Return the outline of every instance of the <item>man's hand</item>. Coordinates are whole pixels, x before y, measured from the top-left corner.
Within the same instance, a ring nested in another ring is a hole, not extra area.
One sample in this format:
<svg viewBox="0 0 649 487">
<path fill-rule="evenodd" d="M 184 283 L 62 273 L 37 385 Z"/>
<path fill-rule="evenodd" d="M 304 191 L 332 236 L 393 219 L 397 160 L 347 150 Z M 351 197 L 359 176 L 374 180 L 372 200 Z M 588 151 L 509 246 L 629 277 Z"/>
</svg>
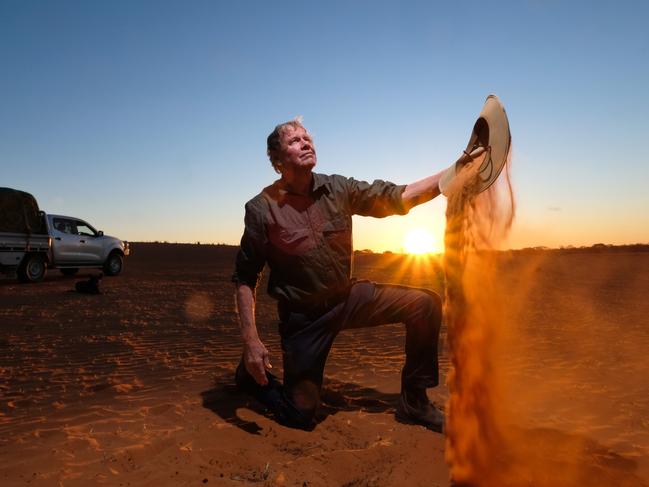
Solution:
<svg viewBox="0 0 649 487">
<path fill-rule="evenodd" d="M 407 185 L 402 195 L 402 201 L 407 210 L 422 203 L 426 202 L 436 197 L 440 194 L 448 194 L 447 189 L 453 181 L 458 173 L 462 172 L 464 168 L 468 169 L 472 167 L 480 168 L 486 154 L 484 147 L 480 147 L 469 153 L 463 153 L 458 160 L 447 169 L 436 174 Z"/>
<path fill-rule="evenodd" d="M 248 372 L 255 380 L 259 384 L 263 386 L 268 384 L 266 373 L 266 370 L 272 369 L 272 365 L 270 364 L 268 351 L 259 338 L 246 341 L 244 345 L 244 364 Z"/>
<path fill-rule="evenodd" d="M 468 181 L 477 174 L 477 171 L 482 164 L 487 154 L 485 147 L 477 147 L 470 153 L 465 151 L 455 163 L 441 173 L 438 183 L 440 192 L 446 196 L 450 193 L 462 187 Z"/>
</svg>

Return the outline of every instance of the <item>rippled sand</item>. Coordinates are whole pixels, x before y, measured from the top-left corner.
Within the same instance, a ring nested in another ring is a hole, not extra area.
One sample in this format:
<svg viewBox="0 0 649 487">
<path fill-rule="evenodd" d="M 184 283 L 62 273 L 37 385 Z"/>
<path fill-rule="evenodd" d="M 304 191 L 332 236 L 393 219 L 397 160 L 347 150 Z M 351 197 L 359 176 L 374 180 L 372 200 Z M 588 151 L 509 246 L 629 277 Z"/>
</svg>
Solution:
<svg viewBox="0 0 649 487">
<path fill-rule="evenodd" d="M 268 418 L 258 404 L 236 393 L 230 380 L 241 350 L 229 278 L 235 252 L 231 247 L 135 244 L 123 276 L 102 279 L 100 296 L 81 295 L 71 291 L 77 278 L 65 278 L 52 270 L 44 283 L 23 286 L 6 279 L 0 282 L 0 485 L 168 485 L 208 483 L 214 485 L 403 486 L 448 485 L 448 473 L 443 460 L 444 437 L 421 428 L 396 423 L 393 416 L 403 355 L 403 328 L 399 325 L 343 332 L 336 342 L 327 365 L 323 419 L 313 433 L 285 429 Z M 649 477 L 649 381 L 644 379 L 649 361 L 643 353 L 649 348 L 649 253 L 556 254 L 536 253 L 503 259 L 503 291 L 512 295 L 507 318 L 511 346 L 503 355 L 510 383 L 508 403 L 520 412 L 512 425 L 539 447 L 530 451 L 530 458 L 560 471 L 563 464 L 555 457 L 577 441 L 583 447 L 567 462 L 579 472 L 600 471 L 601 485 L 644 485 Z M 442 272 L 437 263 L 391 256 L 360 256 L 355 268 L 358 277 L 427 287 L 443 294 Z M 260 291 L 258 309 L 260 334 L 269 348 L 277 373 L 281 374 L 281 353 L 276 333 L 275 304 Z M 448 393 L 443 386 L 429 393 L 434 402 L 443 405 Z M 449 359 L 441 352 L 442 375 L 446 373 Z M 565 445 L 552 454 L 549 445 Z"/>
</svg>

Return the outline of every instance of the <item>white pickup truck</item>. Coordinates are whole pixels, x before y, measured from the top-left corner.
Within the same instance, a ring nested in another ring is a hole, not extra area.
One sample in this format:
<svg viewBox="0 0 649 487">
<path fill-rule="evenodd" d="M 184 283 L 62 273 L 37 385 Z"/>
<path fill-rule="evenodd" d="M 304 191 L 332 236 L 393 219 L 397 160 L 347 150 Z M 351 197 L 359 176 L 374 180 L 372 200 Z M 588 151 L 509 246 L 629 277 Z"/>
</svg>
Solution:
<svg viewBox="0 0 649 487">
<path fill-rule="evenodd" d="M 101 268 L 106 275 L 113 276 L 118 275 L 123 269 L 123 258 L 129 254 L 129 243 L 119 239 L 105 235 L 86 222 L 78 218 L 59 215 L 49 215 L 39 210 L 35 199 L 28 193 L 7 188 L 0 188 L 0 272 L 16 272 L 20 280 L 27 282 L 36 282 L 43 279 L 48 268 L 56 268 L 66 275 L 75 275 L 80 268 Z"/>
</svg>

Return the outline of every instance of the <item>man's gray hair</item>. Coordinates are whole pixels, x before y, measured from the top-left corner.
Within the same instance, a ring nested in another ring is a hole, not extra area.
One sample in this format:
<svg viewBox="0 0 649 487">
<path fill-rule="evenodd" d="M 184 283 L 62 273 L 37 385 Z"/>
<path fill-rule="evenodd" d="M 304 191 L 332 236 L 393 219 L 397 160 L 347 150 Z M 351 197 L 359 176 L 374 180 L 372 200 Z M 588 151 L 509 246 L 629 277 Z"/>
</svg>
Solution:
<svg viewBox="0 0 649 487">
<path fill-rule="evenodd" d="M 279 166 L 281 164 L 281 160 L 279 159 L 281 147 L 281 139 L 282 135 L 287 129 L 289 126 L 295 129 L 300 128 L 305 129 L 302 123 L 302 116 L 298 116 L 290 121 L 277 125 L 268 137 L 267 140 L 267 154 L 274 169 L 278 173 L 280 173 Z"/>
</svg>

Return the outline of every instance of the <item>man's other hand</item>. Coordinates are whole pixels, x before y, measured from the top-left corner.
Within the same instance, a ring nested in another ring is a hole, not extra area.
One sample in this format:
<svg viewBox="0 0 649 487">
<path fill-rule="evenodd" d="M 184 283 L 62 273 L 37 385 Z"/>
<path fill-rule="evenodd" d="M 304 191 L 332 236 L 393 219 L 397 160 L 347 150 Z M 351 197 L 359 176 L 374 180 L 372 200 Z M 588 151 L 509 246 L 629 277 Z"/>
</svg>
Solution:
<svg viewBox="0 0 649 487">
<path fill-rule="evenodd" d="M 259 384 L 263 386 L 268 385 L 268 380 L 266 374 L 266 370 L 272 369 L 272 365 L 270 363 L 268 351 L 262 342 L 257 338 L 246 342 L 244 346 L 244 364 L 248 372 L 255 380 Z"/>
</svg>

